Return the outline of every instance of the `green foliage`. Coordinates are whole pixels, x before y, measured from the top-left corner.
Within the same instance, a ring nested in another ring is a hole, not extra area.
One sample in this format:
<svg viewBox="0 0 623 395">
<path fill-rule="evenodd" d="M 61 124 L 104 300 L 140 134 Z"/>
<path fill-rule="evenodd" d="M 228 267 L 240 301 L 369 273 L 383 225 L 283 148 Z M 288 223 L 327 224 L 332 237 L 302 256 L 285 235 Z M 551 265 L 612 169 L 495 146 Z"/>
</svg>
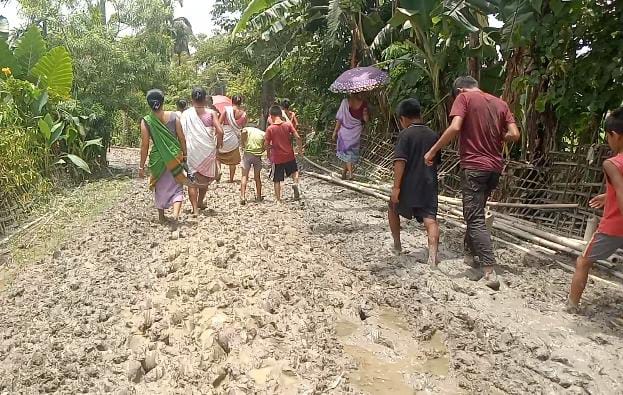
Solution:
<svg viewBox="0 0 623 395">
<path fill-rule="evenodd" d="M 20 73 L 13 73 L 17 76 L 28 74 L 46 51 L 46 45 L 39 29 L 33 24 L 20 39 L 14 52 L 14 55 L 19 64 Z"/>
<path fill-rule="evenodd" d="M 19 64 L 17 60 L 10 49 L 6 41 L 0 39 L 0 68 L 9 68 L 13 74 L 19 74 Z M 0 78 L 6 78 L 5 73 L 0 73 Z"/>
<path fill-rule="evenodd" d="M 255 15 L 267 9 L 272 3 L 268 0 L 251 0 L 242 13 L 238 22 L 235 26 L 232 33 L 235 34 L 239 33 L 245 29 L 250 19 Z"/>
<path fill-rule="evenodd" d="M 39 60 L 32 70 L 32 74 L 40 79 L 40 85 L 52 93 L 62 97 L 68 97 L 71 90 L 73 78 L 72 60 L 67 50 L 63 47 L 58 46 L 52 49 Z"/>
<path fill-rule="evenodd" d="M 0 81 L 0 157 L 4 158 L 0 166 L 0 198 L 13 200 L 32 199 L 32 194 L 44 193 L 52 184 L 51 179 L 61 169 L 76 177 L 82 177 L 79 172 L 90 173 L 92 165 L 101 163 L 102 138 L 97 136 L 99 132 L 96 126 L 98 116 L 81 106 L 77 101 L 67 99 L 72 86 L 72 64 L 68 52 L 62 47 L 56 47 L 44 54 L 45 44 L 40 42 L 41 35 L 36 28 L 30 28 L 20 41 L 14 54 L 4 48 L 5 52 L 21 62 L 16 67 L 27 71 L 36 59 L 36 64 L 30 68 L 30 74 L 36 78 L 36 84 L 30 81 L 10 76 Z"/>
</svg>

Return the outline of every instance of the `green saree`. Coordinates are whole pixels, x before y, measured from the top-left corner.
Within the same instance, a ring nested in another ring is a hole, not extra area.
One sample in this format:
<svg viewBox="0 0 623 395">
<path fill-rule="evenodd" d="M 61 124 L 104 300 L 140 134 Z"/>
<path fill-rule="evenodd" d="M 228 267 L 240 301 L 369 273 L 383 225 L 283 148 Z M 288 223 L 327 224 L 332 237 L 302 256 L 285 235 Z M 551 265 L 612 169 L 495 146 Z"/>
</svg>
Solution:
<svg viewBox="0 0 623 395">
<path fill-rule="evenodd" d="M 143 118 L 147 126 L 153 143 L 149 158 L 149 167 L 151 176 L 150 183 L 150 189 L 154 189 L 157 181 L 166 170 L 170 170 L 177 184 L 186 184 L 187 180 L 183 165 L 183 152 L 179 141 L 174 137 L 163 123 L 153 114 L 149 114 Z"/>
</svg>

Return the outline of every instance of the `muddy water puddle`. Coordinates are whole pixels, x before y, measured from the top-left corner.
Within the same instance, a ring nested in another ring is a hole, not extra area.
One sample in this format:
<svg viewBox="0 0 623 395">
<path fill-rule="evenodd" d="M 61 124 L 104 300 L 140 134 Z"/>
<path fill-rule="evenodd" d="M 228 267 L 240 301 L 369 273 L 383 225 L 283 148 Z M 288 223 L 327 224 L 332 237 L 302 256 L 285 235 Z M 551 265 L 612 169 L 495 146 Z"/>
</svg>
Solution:
<svg viewBox="0 0 623 395">
<path fill-rule="evenodd" d="M 343 346 L 344 352 L 353 359 L 358 367 L 347 376 L 356 389 L 370 395 L 391 393 L 395 395 L 425 393 L 435 390 L 448 394 L 457 394 L 462 393 L 449 375 L 449 355 L 440 332 L 436 332 L 428 341 L 418 341 L 412 337 L 408 324 L 398 311 L 391 309 L 382 309 L 378 314 L 363 321 L 344 317 L 335 323 L 336 333 Z"/>
</svg>

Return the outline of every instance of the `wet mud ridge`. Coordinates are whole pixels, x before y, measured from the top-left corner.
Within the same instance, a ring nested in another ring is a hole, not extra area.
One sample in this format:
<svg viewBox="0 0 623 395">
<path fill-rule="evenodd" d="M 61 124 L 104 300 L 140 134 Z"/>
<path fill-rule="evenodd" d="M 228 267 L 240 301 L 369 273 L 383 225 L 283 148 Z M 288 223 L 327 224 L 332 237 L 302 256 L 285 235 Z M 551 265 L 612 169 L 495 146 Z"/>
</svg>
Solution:
<svg viewBox="0 0 623 395">
<path fill-rule="evenodd" d="M 404 394 L 535 393 L 610 394 L 623 392 L 623 329 L 618 325 L 623 312 L 623 291 L 590 283 L 586 298 L 590 307 L 583 317 L 561 311 L 570 275 L 509 250 L 497 249 L 503 275 L 499 293 L 462 278 L 465 268 L 460 257 L 461 231 L 443 227 L 440 271 L 431 271 L 424 263 L 426 237 L 416 223 L 408 223 L 402 233 L 408 253 L 399 257 L 390 254 L 384 202 L 303 177 L 303 201 L 274 204 L 270 187 L 264 204 L 238 205 L 238 184 L 220 184 L 209 192 L 209 209 L 197 218 L 186 217 L 176 231 L 156 223 L 151 196 L 143 181 L 133 179 L 127 192 L 89 226 L 43 260 L 12 269 L 16 275 L 0 289 L 0 393 L 113 393 L 316 394 L 325 393 Z"/>
</svg>

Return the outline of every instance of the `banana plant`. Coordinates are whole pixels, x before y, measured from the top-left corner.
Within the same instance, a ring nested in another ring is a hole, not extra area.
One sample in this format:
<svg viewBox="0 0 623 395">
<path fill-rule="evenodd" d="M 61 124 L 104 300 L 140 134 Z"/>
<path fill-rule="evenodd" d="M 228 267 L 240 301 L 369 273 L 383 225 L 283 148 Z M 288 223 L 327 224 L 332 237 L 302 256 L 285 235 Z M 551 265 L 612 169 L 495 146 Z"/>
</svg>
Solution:
<svg viewBox="0 0 623 395">
<path fill-rule="evenodd" d="M 87 163 L 82 157 L 87 153 L 87 148 L 92 147 L 103 147 L 102 142 L 102 138 L 93 139 L 85 141 L 80 141 L 78 145 L 75 144 L 80 132 L 76 130 L 75 125 L 67 124 L 63 121 L 55 122 L 49 114 L 47 114 L 39 120 L 38 124 L 39 130 L 43 138 L 46 149 L 49 155 L 54 155 L 54 148 L 56 144 L 63 140 L 66 142 L 65 146 L 70 147 L 77 147 L 78 154 L 62 151 L 57 156 L 56 164 L 66 164 L 68 159 L 74 166 L 87 173 L 91 173 L 91 169 Z M 46 160 L 46 165 L 49 165 L 49 161 Z M 75 122 L 79 122 L 77 119 Z"/>
</svg>

